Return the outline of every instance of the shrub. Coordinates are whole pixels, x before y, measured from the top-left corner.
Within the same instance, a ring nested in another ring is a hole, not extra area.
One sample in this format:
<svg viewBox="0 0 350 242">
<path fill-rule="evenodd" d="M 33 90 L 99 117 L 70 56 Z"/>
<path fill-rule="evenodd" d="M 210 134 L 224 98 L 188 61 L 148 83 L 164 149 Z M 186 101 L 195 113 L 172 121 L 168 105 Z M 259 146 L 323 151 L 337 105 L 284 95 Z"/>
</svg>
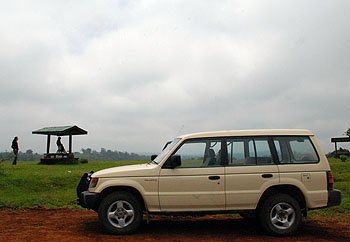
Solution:
<svg viewBox="0 0 350 242">
<path fill-rule="evenodd" d="M 341 161 L 344 162 L 347 160 L 347 156 L 343 155 L 341 155 L 340 158 Z"/>
<path fill-rule="evenodd" d="M 88 159 L 82 158 L 84 159 L 79 159 L 79 162 L 84 164 L 87 163 L 88 163 Z"/>
<path fill-rule="evenodd" d="M 0 175 L 4 175 L 5 174 L 4 169 L 4 165 L 5 159 L 2 158 L 0 161 Z"/>
</svg>

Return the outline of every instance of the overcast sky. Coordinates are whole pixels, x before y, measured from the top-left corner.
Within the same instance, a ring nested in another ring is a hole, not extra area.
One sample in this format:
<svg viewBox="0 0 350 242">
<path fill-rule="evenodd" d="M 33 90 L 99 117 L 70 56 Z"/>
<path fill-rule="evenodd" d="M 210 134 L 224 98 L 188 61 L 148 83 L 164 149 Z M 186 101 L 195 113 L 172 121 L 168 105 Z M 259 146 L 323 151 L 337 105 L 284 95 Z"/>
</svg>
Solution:
<svg viewBox="0 0 350 242">
<path fill-rule="evenodd" d="M 20 148 L 24 153 L 28 148 L 43 154 L 46 146 L 46 136 L 30 134 L 33 130 L 50 126 L 77 125 L 90 133 L 86 136 L 74 136 L 74 151 L 89 147 L 98 151 L 102 147 L 113 150 L 133 152 L 158 152 L 165 142 L 181 134 L 204 131 L 235 129 L 286 128 L 305 128 L 313 131 L 326 153 L 333 149 L 330 137 L 341 136 L 350 126 L 349 101 L 350 83 L 350 1 L 343 0 L 239 1 L 147 1 L 128 0 L 114 1 L 47 1 L 0 1 L 0 86 L 0 151 L 11 150 L 11 140 L 18 135 Z M 65 136 L 63 143 L 68 147 L 68 140 Z"/>
</svg>

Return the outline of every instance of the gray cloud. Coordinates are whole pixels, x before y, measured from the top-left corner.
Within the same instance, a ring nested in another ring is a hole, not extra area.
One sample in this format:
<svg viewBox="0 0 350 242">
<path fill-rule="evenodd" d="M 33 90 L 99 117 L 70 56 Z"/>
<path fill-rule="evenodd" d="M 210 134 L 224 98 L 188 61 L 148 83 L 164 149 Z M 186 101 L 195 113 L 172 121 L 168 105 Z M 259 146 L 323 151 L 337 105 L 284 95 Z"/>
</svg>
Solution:
<svg viewBox="0 0 350 242">
<path fill-rule="evenodd" d="M 0 80 L 1 84 L 0 95 L 1 129 L 0 150 L 9 150 L 13 136 L 19 135 L 22 151 L 29 148 L 42 153 L 45 148 L 45 138 L 31 134 L 32 130 L 46 126 L 76 124 L 90 131 L 88 137 L 77 137 L 73 148 L 90 147 L 94 149 L 106 148 L 131 151 L 155 152 L 161 148 L 164 142 L 182 133 L 211 130 L 259 128 L 307 128 L 314 132 L 327 152 L 331 150 L 330 137 L 340 135 L 349 127 L 347 96 L 350 92 L 349 69 L 350 50 L 348 46 L 350 39 L 347 11 L 350 7 L 348 1 L 230 1 L 226 2 L 200 1 L 161 1 L 86 1 L 52 2 L 40 1 L 35 4 L 20 1 L 3 4 L 0 12 L 3 20 L 0 24 Z"/>
</svg>

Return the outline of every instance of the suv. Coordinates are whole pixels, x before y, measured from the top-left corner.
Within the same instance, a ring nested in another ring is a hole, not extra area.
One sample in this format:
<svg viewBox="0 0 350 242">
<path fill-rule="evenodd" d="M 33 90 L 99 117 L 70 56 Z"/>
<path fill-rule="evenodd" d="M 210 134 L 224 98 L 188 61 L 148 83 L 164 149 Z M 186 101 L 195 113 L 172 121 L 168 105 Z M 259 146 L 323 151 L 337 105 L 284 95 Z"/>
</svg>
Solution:
<svg viewBox="0 0 350 242">
<path fill-rule="evenodd" d="M 81 206 L 98 212 L 100 221 L 107 232 L 115 234 L 126 234 L 134 232 L 140 226 L 144 212 L 149 220 L 149 214 L 180 214 L 238 213 L 245 217 L 256 217 L 265 231 L 275 235 L 289 235 L 296 231 L 300 224 L 302 215 L 306 217 L 308 210 L 335 206 L 341 204 L 341 192 L 333 188 L 333 178 L 328 161 L 321 149 L 313 134 L 307 130 L 237 130 L 233 131 L 205 132 L 185 135 L 181 136 L 166 144 L 161 153 L 146 164 L 117 167 L 84 174 L 77 188 L 78 202 Z"/>
</svg>

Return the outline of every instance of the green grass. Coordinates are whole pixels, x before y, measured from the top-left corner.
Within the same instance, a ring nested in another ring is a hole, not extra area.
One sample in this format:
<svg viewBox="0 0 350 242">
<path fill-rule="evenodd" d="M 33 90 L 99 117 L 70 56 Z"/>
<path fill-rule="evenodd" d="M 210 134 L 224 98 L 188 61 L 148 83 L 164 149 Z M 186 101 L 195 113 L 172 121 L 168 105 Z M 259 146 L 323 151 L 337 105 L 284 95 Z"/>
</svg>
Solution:
<svg viewBox="0 0 350 242">
<path fill-rule="evenodd" d="M 125 165 L 145 163 L 147 161 L 119 161 L 97 162 L 90 162 L 86 164 L 72 165 L 37 165 L 38 162 L 18 162 L 18 166 L 12 166 L 10 161 L 0 162 L 0 207 L 22 208 L 27 207 L 35 207 L 39 206 L 46 207 L 60 207 L 79 208 L 76 204 L 76 194 L 75 190 L 83 173 L 88 172 L 92 170 L 97 171 L 106 168 Z M 338 159 L 329 159 L 332 170 L 335 180 L 335 188 L 342 191 L 343 198 L 342 205 L 325 209 L 311 211 L 310 216 L 322 216 L 326 215 L 339 216 L 345 216 L 350 217 L 350 160 L 343 162 Z"/>
<path fill-rule="evenodd" d="M 310 214 L 312 216 L 325 215 L 346 216 L 350 217 L 350 162 L 349 158 L 346 162 L 343 162 L 339 159 L 329 158 L 329 162 L 335 182 L 334 187 L 336 189 L 341 190 L 342 194 L 342 201 L 341 205 L 324 209 L 311 211 Z"/>
<path fill-rule="evenodd" d="M 119 161 L 97 162 L 90 162 L 86 164 L 72 165 L 38 165 L 38 162 L 18 162 L 18 166 L 12 166 L 10 161 L 0 163 L 0 207 L 22 208 L 27 207 L 64 207 L 77 208 L 76 201 L 76 188 L 83 173 L 88 172 L 92 170 L 96 171 L 107 168 L 131 164 L 138 164 L 147 162 L 145 161 Z"/>
</svg>

